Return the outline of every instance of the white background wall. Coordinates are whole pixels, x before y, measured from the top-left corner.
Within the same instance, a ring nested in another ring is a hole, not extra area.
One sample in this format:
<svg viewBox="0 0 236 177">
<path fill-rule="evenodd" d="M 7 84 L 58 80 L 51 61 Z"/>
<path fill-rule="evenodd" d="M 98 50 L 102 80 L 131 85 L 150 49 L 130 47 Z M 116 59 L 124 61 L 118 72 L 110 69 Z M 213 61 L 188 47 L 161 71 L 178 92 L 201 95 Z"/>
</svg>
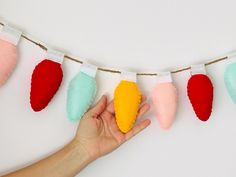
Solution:
<svg viewBox="0 0 236 177">
<path fill-rule="evenodd" d="M 135 71 L 161 71 L 191 64 L 196 64 L 236 49 L 236 0 L 180 0 L 176 1 L 172 0 L 101 0 L 97 1 L 91 0 L 81 1 L 69 0 L 42 0 L 38 1 L 26 0 L 0 0 L 0 18 L 53 47 L 69 54 L 80 57 L 97 65 Z M 179 107 L 175 123 L 169 131 L 164 131 L 160 129 L 152 111 L 146 116 L 152 120 L 152 125 L 147 129 L 114 152 L 96 161 L 87 167 L 79 176 L 84 177 L 122 177 L 142 176 L 155 177 L 236 177 L 236 142 L 235 138 L 236 132 L 235 123 L 236 105 L 234 105 L 227 94 L 223 81 L 223 74 L 225 67 L 225 61 L 207 68 L 215 87 L 214 107 L 212 115 L 209 121 L 205 123 L 200 122 L 195 116 L 186 95 L 186 84 L 190 76 L 189 71 L 173 75 L 179 91 Z M 60 148 L 72 139 L 75 133 L 77 125 L 69 122 L 66 117 L 65 105 L 68 82 L 79 71 L 79 64 L 66 60 L 63 65 L 64 77 L 62 85 L 50 105 L 43 111 L 39 113 L 35 113 L 31 110 L 29 102 L 30 81 L 33 68 L 44 56 L 44 51 L 24 40 L 20 40 L 20 54 L 18 66 L 8 83 L 0 89 L 0 174 L 14 170 L 44 157 Z M 105 92 L 112 98 L 113 91 L 119 80 L 119 75 L 99 72 L 97 77 L 99 87 L 98 98 Z M 149 95 L 155 83 L 155 79 L 151 77 L 140 77 L 138 81 L 142 92 Z"/>
</svg>

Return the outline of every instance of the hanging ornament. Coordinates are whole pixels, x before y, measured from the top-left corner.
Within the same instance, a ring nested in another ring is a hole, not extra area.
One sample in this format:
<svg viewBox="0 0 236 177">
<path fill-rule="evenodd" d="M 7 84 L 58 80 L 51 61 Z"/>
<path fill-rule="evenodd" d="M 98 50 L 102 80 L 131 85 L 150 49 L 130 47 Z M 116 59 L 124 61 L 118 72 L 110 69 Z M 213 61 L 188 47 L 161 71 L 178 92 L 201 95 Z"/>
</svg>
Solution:
<svg viewBox="0 0 236 177">
<path fill-rule="evenodd" d="M 116 121 L 119 128 L 123 133 L 127 133 L 133 126 L 136 120 L 139 108 L 141 101 L 141 92 L 140 92 L 136 83 L 136 73 L 128 72 L 122 72 L 121 75 L 121 80 L 117 87 L 116 88 L 114 94 L 114 106 L 116 118 Z"/>
<path fill-rule="evenodd" d="M 36 112 L 40 111 L 46 107 L 57 91 L 61 83 L 63 76 L 63 72 L 61 66 L 61 62 L 62 64 L 65 55 L 57 51 L 52 50 L 48 50 L 45 59 L 38 64 L 35 68 L 32 75 L 31 84 L 30 101 L 32 109 Z"/>
<path fill-rule="evenodd" d="M 8 78 L 9 78 L 15 67 L 17 62 L 17 46 L 21 36 L 21 32 L 13 28 L 6 25 L 5 25 L 0 33 L 0 86 L 4 85 Z"/>
<path fill-rule="evenodd" d="M 236 102 L 236 57 L 234 56 L 233 58 L 229 57 L 228 58 L 228 64 L 225 71 L 224 75 L 224 79 L 227 90 L 232 99 L 235 104 Z"/>
<path fill-rule="evenodd" d="M 152 98 L 156 112 L 156 115 L 160 125 L 163 129 L 168 129 L 172 124 L 175 118 L 176 111 L 177 107 L 177 90 L 172 81 L 171 73 L 169 72 L 158 73 L 157 84 L 153 91 Z"/>
<path fill-rule="evenodd" d="M 191 67 L 191 75 L 192 75 L 188 82 L 188 86 L 187 88 L 188 92 L 188 96 L 195 112 L 198 118 L 203 121 L 207 121 L 208 120 L 210 116 L 212 111 L 213 95 L 213 85 L 211 81 L 207 75 L 206 74 L 205 65 L 195 65 Z"/>
<path fill-rule="evenodd" d="M 97 87 L 95 78 L 97 69 L 97 67 L 89 64 L 83 64 L 81 67 L 80 72 L 70 81 L 67 96 L 67 111 L 68 119 L 72 121 L 76 121 L 80 119 L 89 108 L 93 102 L 96 95 Z"/>
</svg>

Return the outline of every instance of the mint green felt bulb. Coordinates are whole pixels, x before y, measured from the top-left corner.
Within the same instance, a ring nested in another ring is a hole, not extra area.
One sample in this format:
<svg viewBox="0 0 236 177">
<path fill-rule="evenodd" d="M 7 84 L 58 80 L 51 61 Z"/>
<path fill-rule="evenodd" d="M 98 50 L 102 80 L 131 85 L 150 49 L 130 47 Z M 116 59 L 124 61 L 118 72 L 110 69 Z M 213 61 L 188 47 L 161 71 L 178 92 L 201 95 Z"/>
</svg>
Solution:
<svg viewBox="0 0 236 177">
<path fill-rule="evenodd" d="M 234 103 L 236 103 L 236 62 L 229 64 L 226 69 L 224 74 L 224 78 L 225 84 L 229 94 L 231 97 Z"/>
<path fill-rule="evenodd" d="M 70 81 L 67 96 L 67 115 L 69 120 L 72 121 L 76 121 L 81 119 L 81 118 L 89 108 L 93 102 L 96 95 L 97 87 L 96 85 L 95 74 L 91 75 L 90 73 L 86 73 L 86 72 L 81 71 Z"/>
</svg>

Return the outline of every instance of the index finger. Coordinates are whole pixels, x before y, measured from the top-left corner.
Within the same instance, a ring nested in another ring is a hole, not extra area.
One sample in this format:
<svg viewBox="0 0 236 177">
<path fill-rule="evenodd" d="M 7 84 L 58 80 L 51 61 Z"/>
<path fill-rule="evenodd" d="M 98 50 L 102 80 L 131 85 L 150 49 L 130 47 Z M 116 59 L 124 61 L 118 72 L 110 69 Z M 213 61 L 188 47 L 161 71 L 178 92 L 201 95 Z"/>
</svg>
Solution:
<svg viewBox="0 0 236 177">
<path fill-rule="evenodd" d="M 151 124 L 151 121 L 148 119 L 146 119 L 144 120 L 138 124 L 133 127 L 129 132 L 125 134 L 125 139 L 126 141 L 130 139 L 139 133 L 146 128 Z"/>
</svg>

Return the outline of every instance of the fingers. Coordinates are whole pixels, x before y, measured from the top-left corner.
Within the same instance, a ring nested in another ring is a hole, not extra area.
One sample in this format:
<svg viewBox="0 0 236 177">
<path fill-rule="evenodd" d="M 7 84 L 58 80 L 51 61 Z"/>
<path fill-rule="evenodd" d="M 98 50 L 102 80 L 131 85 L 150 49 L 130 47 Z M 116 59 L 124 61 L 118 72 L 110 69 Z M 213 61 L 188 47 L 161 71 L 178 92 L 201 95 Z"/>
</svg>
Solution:
<svg viewBox="0 0 236 177">
<path fill-rule="evenodd" d="M 141 98 L 141 103 L 145 102 L 147 99 L 148 98 L 144 95 L 142 95 Z"/>
<path fill-rule="evenodd" d="M 90 110 L 93 116 L 96 117 L 102 113 L 106 108 L 107 104 L 107 97 L 104 95 L 103 95 L 94 107 Z"/>
<path fill-rule="evenodd" d="M 125 133 L 125 137 L 126 141 L 133 137 L 146 128 L 150 125 L 151 121 L 148 119 L 146 119 L 144 120 L 137 125 L 132 128 L 126 135 Z"/>
<path fill-rule="evenodd" d="M 138 124 L 133 127 L 125 136 L 126 136 L 126 140 L 128 140 L 143 130 L 150 125 L 151 121 L 148 119 L 146 119 L 144 120 Z M 145 113 L 149 111 L 150 107 L 151 106 L 147 103 L 145 103 L 140 107 L 137 117 L 138 118 L 142 117 Z M 146 96 L 142 96 L 142 102 L 145 102 L 146 100 Z"/>
<path fill-rule="evenodd" d="M 147 103 L 146 103 L 140 107 L 137 117 L 138 118 L 142 117 L 145 113 L 149 111 L 150 107 L 151 106 Z"/>
<path fill-rule="evenodd" d="M 110 101 L 106 109 L 106 111 L 107 111 L 112 114 L 116 113 L 115 112 L 114 107 L 114 101 L 112 101 L 114 100 Z"/>
</svg>

